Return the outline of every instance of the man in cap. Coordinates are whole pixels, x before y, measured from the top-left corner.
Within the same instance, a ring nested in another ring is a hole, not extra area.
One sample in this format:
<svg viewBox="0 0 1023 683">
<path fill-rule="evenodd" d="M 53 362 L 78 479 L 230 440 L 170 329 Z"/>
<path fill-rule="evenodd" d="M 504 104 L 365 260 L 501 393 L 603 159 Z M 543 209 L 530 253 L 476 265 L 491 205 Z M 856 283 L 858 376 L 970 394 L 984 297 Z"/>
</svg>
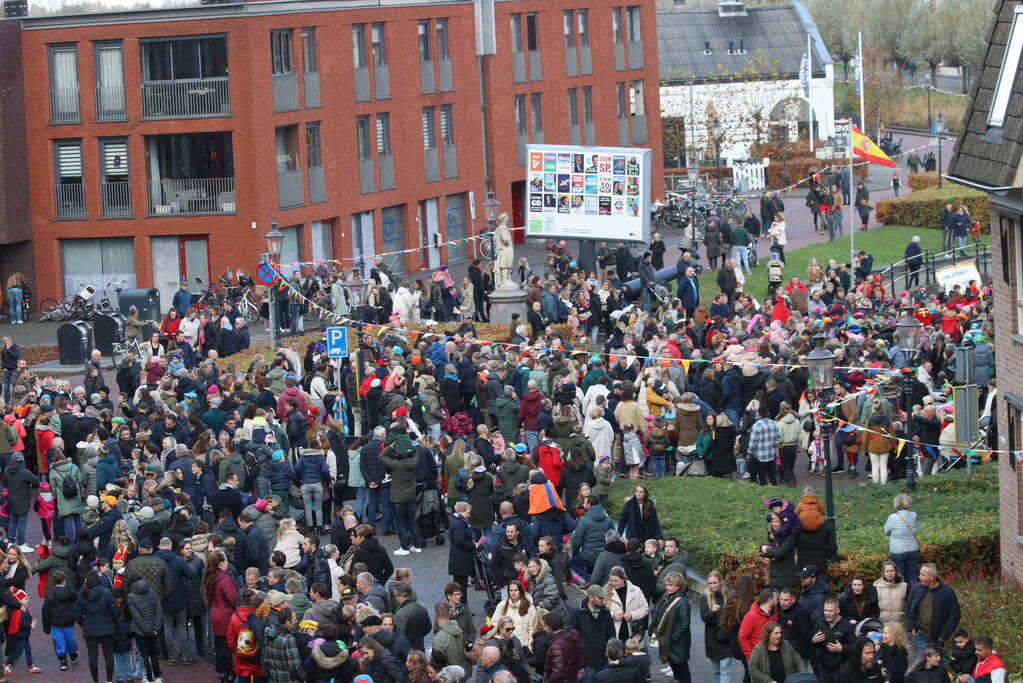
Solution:
<svg viewBox="0 0 1023 683">
<path fill-rule="evenodd" d="M 603 588 L 593 584 L 586 591 L 586 598 L 577 609 L 570 614 L 567 626 L 576 630 L 583 645 L 583 653 L 586 667 L 582 681 L 591 683 L 596 675 L 607 666 L 605 651 L 606 642 L 615 637 L 613 617 L 605 605 L 606 595 Z"/>
<path fill-rule="evenodd" d="M 110 537 L 115 523 L 123 518 L 117 507 L 117 501 L 115 497 L 107 495 L 100 498 L 100 514 L 98 522 L 88 529 L 91 539 L 99 539 L 99 547 L 106 548 L 110 541 Z M 133 585 L 128 582 L 128 586 Z"/>
<path fill-rule="evenodd" d="M 824 603 L 828 596 L 829 589 L 824 577 L 819 577 L 819 569 L 814 565 L 806 565 L 798 574 L 802 587 L 798 603 L 810 614 L 812 621 L 816 622 L 823 618 Z"/>
</svg>

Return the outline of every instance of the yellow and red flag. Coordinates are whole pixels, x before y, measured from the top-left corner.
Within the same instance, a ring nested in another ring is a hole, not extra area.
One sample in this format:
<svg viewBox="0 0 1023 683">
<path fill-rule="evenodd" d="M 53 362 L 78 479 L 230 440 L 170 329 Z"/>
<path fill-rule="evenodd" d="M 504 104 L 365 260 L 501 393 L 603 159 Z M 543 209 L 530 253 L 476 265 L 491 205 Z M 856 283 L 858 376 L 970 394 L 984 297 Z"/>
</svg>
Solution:
<svg viewBox="0 0 1023 683">
<path fill-rule="evenodd" d="M 853 151 L 856 156 L 871 163 L 891 167 L 896 167 L 896 162 L 889 157 L 868 137 L 857 127 L 852 125 Z"/>
</svg>

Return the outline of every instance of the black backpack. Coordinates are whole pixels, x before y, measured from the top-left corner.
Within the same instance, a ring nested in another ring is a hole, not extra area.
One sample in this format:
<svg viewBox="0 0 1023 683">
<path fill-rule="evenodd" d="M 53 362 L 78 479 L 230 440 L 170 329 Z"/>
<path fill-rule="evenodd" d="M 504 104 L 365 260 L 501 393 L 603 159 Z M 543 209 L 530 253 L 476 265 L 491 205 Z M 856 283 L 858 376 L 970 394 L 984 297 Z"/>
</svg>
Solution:
<svg viewBox="0 0 1023 683">
<path fill-rule="evenodd" d="M 66 499 L 72 499 L 77 498 L 80 494 L 80 488 L 78 482 L 69 474 L 62 479 L 61 490 L 62 496 Z"/>
</svg>

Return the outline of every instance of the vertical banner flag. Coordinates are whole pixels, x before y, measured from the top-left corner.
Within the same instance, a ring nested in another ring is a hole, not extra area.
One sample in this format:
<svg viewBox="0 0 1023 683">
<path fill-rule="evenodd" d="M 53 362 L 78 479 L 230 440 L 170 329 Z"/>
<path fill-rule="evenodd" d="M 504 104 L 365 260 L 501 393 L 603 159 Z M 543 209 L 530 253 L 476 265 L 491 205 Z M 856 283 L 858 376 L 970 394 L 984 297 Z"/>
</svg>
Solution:
<svg viewBox="0 0 1023 683">
<path fill-rule="evenodd" d="M 858 52 L 856 56 L 853 58 L 854 78 L 856 93 L 857 97 L 862 97 L 862 54 Z"/>
<path fill-rule="evenodd" d="M 804 92 L 804 96 L 808 99 L 810 98 L 810 57 L 808 51 L 804 53 L 802 58 L 799 73 L 799 78 Z"/>
</svg>

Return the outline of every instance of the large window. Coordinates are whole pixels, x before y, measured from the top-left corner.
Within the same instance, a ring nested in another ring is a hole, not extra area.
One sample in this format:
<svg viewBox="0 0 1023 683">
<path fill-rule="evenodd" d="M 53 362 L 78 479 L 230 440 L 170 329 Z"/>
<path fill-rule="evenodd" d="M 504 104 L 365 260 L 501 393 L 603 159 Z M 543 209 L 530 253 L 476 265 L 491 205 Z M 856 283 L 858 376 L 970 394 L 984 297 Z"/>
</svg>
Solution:
<svg viewBox="0 0 1023 683">
<path fill-rule="evenodd" d="M 373 59 L 374 66 L 382 66 L 387 65 L 385 37 L 385 29 L 383 23 L 373 23 L 371 31 L 371 36 Z"/>
<path fill-rule="evenodd" d="M 315 28 L 311 27 L 301 29 L 303 56 L 303 67 L 304 73 L 318 73 L 318 65 L 315 32 Z"/>
<path fill-rule="evenodd" d="M 436 38 L 437 42 L 436 47 L 438 58 L 440 60 L 449 60 L 449 43 L 448 18 L 439 18 L 435 20 L 436 22 Z"/>
<path fill-rule="evenodd" d="M 589 45 L 589 34 L 588 9 L 580 9 L 578 12 L 578 32 L 580 45 L 585 47 Z"/>
<path fill-rule="evenodd" d="M 281 264 L 288 264 L 301 261 L 301 226 L 288 226 L 279 230 L 283 235 L 280 260 Z M 291 270 L 290 266 L 285 273 L 285 267 L 282 265 L 281 269 L 284 274 L 290 277 Z"/>
<path fill-rule="evenodd" d="M 96 65 L 95 70 L 97 119 L 101 121 L 120 120 L 126 119 L 125 102 L 125 95 L 123 75 L 123 45 L 119 42 L 96 43 L 95 48 L 95 55 Z"/>
<path fill-rule="evenodd" d="M 627 34 L 629 42 L 637 42 L 641 40 L 640 21 L 640 6 L 630 6 L 626 8 L 627 28 Z"/>
<path fill-rule="evenodd" d="M 579 126 L 578 92 L 576 88 L 570 88 L 568 91 L 568 104 L 569 126 Z"/>
<path fill-rule="evenodd" d="M 644 84 L 644 80 L 635 80 L 631 82 L 630 93 L 630 114 L 633 116 L 645 116 Z"/>
<path fill-rule="evenodd" d="M 355 68 L 361 68 L 367 66 L 366 57 L 366 29 L 364 24 L 354 24 L 351 29 L 352 35 L 353 64 Z"/>
<path fill-rule="evenodd" d="M 448 262 L 454 262 L 462 261 L 467 258 L 467 243 L 459 240 L 466 238 L 466 193 L 445 196 L 445 211 L 446 239 L 452 242 L 448 247 Z"/>
<path fill-rule="evenodd" d="M 228 71 L 226 38 L 222 36 L 192 37 L 188 37 L 142 41 L 143 76 L 146 81 L 188 80 L 227 77 Z M 290 32 L 284 32 L 288 46 L 287 57 L 287 70 L 290 71 Z M 275 49 L 275 74 L 277 66 L 276 47 Z"/>
<path fill-rule="evenodd" d="M 531 102 L 533 121 L 533 132 L 534 134 L 543 132 L 542 99 L 542 93 L 531 93 Z"/>
<path fill-rule="evenodd" d="M 521 53 L 523 49 L 522 27 L 521 20 L 521 14 L 515 13 L 510 15 L 511 38 L 512 46 L 512 51 L 515 53 Z"/>
<path fill-rule="evenodd" d="M 430 20 L 420 20 L 418 23 L 418 44 L 419 58 L 421 62 L 427 62 L 432 60 L 432 54 L 430 40 Z"/>
<path fill-rule="evenodd" d="M 618 118 L 624 118 L 627 114 L 628 110 L 626 85 L 623 81 L 616 84 L 616 110 Z"/>
<path fill-rule="evenodd" d="M 395 206 L 382 209 L 381 213 L 382 225 L 382 244 L 384 252 L 404 251 L 405 240 L 404 217 L 404 206 Z M 388 260 L 388 266 L 391 267 L 392 272 L 405 273 L 405 264 L 403 256 L 399 254 L 397 258 L 392 261 Z"/>
<path fill-rule="evenodd" d="M 299 153 L 298 148 L 298 125 L 278 126 L 275 131 L 276 151 L 276 162 L 278 172 L 294 171 L 298 169 L 299 162 L 298 157 Z"/>
<path fill-rule="evenodd" d="M 538 40 L 538 18 L 536 13 L 526 13 L 526 39 L 527 49 L 530 51 L 534 51 L 539 49 Z"/>
<path fill-rule="evenodd" d="M 61 239 L 62 269 L 65 293 L 76 292 L 88 284 L 105 288 L 110 281 L 128 280 L 128 287 L 134 287 L 136 282 L 134 242 L 132 237 L 112 238 Z"/>
<path fill-rule="evenodd" d="M 527 116 L 525 95 L 515 95 L 515 122 L 517 135 L 525 135 L 527 132 Z"/>
<path fill-rule="evenodd" d="M 593 109 L 592 86 L 585 86 L 582 88 L 583 94 L 583 118 L 585 124 L 593 124 Z"/>
<path fill-rule="evenodd" d="M 622 27 L 622 7 L 614 7 L 612 10 L 612 30 L 614 43 L 620 43 L 624 42 L 624 39 Z"/>
<path fill-rule="evenodd" d="M 1013 87 L 1019 76 L 1019 69 L 1021 58 L 1023 54 L 1023 6 L 1017 6 L 1014 11 L 1008 42 L 1006 46 L 992 101 L 988 120 L 988 124 L 992 126 L 1003 126 L 1009 102 L 1013 91 Z"/>
<path fill-rule="evenodd" d="M 289 28 L 284 30 L 276 30 L 271 32 L 272 74 L 276 75 L 289 74 L 293 72 L 292 61 L 292 32 Z"/>
<path fill-rule="evenodd" d="M 360 161 L 372 158 L 372 148 L 370 130 L 369 115 L 363 115 L 356 118 L 357 149 Z"/>
<path fill-rule="evenodd" d="M 51 101 L 51 122 L 56 123 L 76 123 L 80 121 L 79 87 L 76 46 L 51 46 L 49 53 L 49 65 Z"/>
<path fill-rule="evenodd" d="M 575 45 L 575 37 L 574 14 L 574 10 L 565 10 L 563 14 L 563 27 L 565 39 L 566 50 L 570 51 L 574 49 Z"/>
<path fill-rule="evenodd" d="M 423 144 L 424 150 L 434 149 L 437 145 L 437 141 L 435 125 L 435 107 L 430 106 L 422 108 L 422 126 Z"/>
<path fill-rule="evenodd" d="M 309 168 L 314 168 L 322 166 L 321 151 L 321 139 L 320 122 L 309 122 L 305 124 L 306 142 L 307 164 Z"/>
<path fill-rule="evenodd" d="M 131 197 L 128 162 L 128 147 L 126 138 L 101 138 L 100 143 L 100 154 L 101 188 L 103 215 L 107 217 L 117 217 L 131 215 Z"/>
<path fill-rule="evenodd" d="M 62 140 L 54 142 L 55 183 L 56 195 L 57 217 L 69 219 L 85 217 L 85 206 L 84 199 L 82 145 L 81 140 Z"/>
</svg>

